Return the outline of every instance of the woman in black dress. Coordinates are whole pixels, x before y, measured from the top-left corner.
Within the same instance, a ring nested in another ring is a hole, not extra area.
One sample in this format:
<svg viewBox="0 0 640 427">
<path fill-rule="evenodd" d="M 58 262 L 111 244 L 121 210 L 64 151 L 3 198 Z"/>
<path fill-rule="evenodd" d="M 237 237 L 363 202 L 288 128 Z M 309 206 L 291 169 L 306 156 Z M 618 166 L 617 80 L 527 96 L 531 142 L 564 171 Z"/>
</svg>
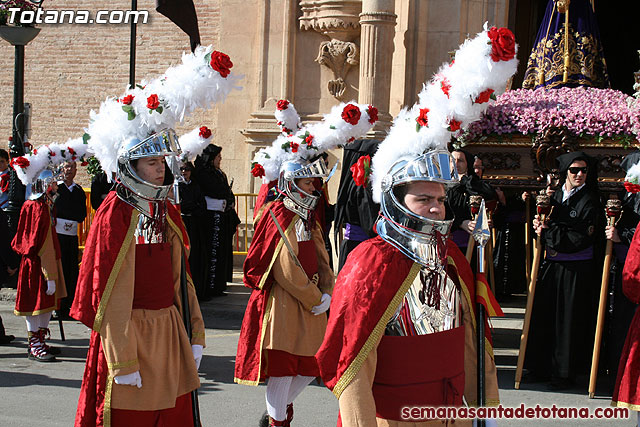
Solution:
<svg viewBox="0 0 640 427">
<path fill-rule="evenodd" d="M 215 297 L 224 296 L 228 281 L 232 281 L 233 259 L 233 236 L 240 221 L 235 211 L 235 197 L 229 184 L 225 173 L 220 169 L 222 148 L 211 143 L 195 161 L 195 169 L 193 173 L 193 178 L 199 185 L 205 198 L 206 208 L 205 233 L 208 244 L 205 252 L 209 254 L 208 271 L 203 297 L 204 301 Z"/>
</svg>

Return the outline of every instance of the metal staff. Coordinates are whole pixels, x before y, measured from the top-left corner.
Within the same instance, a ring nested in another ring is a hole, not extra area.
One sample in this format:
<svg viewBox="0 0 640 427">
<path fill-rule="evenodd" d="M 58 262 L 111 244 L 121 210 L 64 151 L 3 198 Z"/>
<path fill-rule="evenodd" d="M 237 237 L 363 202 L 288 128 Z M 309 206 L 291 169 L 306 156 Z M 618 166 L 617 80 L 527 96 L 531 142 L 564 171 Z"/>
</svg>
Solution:
<svg viewBox="0 0 640 427">
<path fill-rule="evenodd" d="M 472 220 L 476 220 L 480 209 L 481 204 L 483 200 L 483 197 L 479 195 L 470 195 L 469 200 L 470 207 Z M 473 250 L 475 245 L 475 241 L 472 233 L 469 237 L 467 249 L 466 254 L 466 259 L 470 264 L 473 253 Z"/>
<path fill-rule="evenodd" d="M 603 328 L 604 328 L 604 320 L 610 269 L 612 258 L 612 254 L 613 244 L 612 240 L 607 240 L 605 256 L 602 277 L 599 306 L 597 318 L 597 322 L 589 384 L 588 392 L 589 398 L 593 398 L 595 393 L 597 374 L 601 345 Z M 607 202 L 605 211 L 607 219 L 607 225 L 614 226 L 621 214 L 622 206 L 621 200 L 612 197 Z"/>
<path fill-rule="evenodd" d="M 485 252 L 486 260 L 489 270 L 489 283 L 491 288 L 491 292 L 495 294 L 495 272 L 494 267 L 493 256 L 495 245 L 495 229 L 492 224 L 489 228 L 490 229 L 491 237 L 487 243 L 487 248 Z M 494 213 L 498 206 L 498 200 L 493 200 L 486 203 L 487 212 L 487 218 L 492 219 Z"/>
<path fill-rule="evenodd" d="M 181 282 L 180 289 L 183 321 L 190 343 L 192 338 L 192 333 L 190 309 L 187 286 L 188 287 L 186 272 L 186 259 L 184 249 L 182 247 L 181 256 L 181 269 L 180 278 Z M 197 389 L 194 389 L 191 393 L 193 423 L 194 427 L 201 427 L 201 422 L 199 408 L 199 402 Z M 173 188 L 175 205 L 179 205 L 180 200 L 179 191 L 179 179 L 175 177 Z"/>
<path fill-rule="evenodd" d="M 476 303 L 477 309 L 477 347 L 477 385 L 478 407 L 484 407 L 486 403 L 485 378 L 485 332 L 484 328 L 485 318 L 485 309 L 484 305 L 480 303 Z M 484 255 L 485 246 L 490 239 L 490 230 L 488 226 L 488 219 L 484 201 L 482 199 L 476 219 L 476 224 L 472 235 L 477 244 L 477 251 L 478 273 L 484 273 L 485 269 L 485 253 Z M 479 419 L 477 425 L 480 427 L 485 427 L 485 419 Z"/>
<path fill-rule="evenodd" d="M 541 238 L 539 235 L 536 240 L 536 244 L 528 289 L 528 294 L 523 328 L 521 336 L 515 379 L 515 389 L 519 389 L 521 380 L 524 361 L 525 356 L 530 325 L 532 308 L 535 294 L 535 290 L 542 250 L 542 245 Z M 541 194 L 536 197 L 537 210 L 541 223 L 546 223 L 553 210 L 550 204 L 550 196 L 545 194 Z"/>
</svg>

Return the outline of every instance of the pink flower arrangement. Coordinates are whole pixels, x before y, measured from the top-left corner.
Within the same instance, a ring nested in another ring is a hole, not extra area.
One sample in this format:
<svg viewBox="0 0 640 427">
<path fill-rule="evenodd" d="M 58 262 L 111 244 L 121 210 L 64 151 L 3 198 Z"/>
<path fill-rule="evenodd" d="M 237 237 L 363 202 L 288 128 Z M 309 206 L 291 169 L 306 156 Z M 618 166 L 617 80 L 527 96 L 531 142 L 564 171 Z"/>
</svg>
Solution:
<svg viewBox="0 0 640 427">
<path fill-rule="evenodd" d="M 562 127 L 579 137 L 594 137 L 599 141 L 605 138 L 619 139 L 624 144 L 631 142 L 636 136 L 634 130 L 640 123 L 640 103 L 632 104 L 633 98 L 617 90 L 579 87 L 579 88 L 543 89 L 532 90 L 520 89 L 508 91 L 498 97 L 496 102 L 487 109 L 480 120 L 470 124 L 467 131 L 461 138 L 461 143 L 477 140 L 487 135 L 498 135 L 511 134 L 534 135 L 539 134 L 552 127 Z"/>
</svg>

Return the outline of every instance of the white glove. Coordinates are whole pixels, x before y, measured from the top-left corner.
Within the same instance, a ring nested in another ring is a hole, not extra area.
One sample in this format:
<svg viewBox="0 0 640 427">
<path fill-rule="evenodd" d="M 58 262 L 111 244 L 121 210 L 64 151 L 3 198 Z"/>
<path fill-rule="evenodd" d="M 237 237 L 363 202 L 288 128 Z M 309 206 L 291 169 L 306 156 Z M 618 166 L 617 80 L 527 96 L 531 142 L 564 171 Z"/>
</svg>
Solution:
<svg viewBox="0 0 640 427">
<path fill-rule="evenodd" d="M 201 345 L 192 345 L 191 347 L 197 370 L 198 369 L 199 369 L 203 354 L 203 346 Z"/>
<path fill-rule="evenodd" d="M 115 383 L 121 385 L 127 385 L 136 386 L 140 389 L 142 386 L 140 373 L 141 372 L 137 371 L 130 374 L 122 375 L 114 377 Z"/>
<path fill-rule="evenodd" d="M 56 290 L 56 286 L 55 281 L 51 280 L 48 280 L 47 282 L 47 286 L 46 295 L 52 295 L 54 294 Z"/>
<path fill-rule="evenodd" d="M 331 295 L 324 293 L 321 298 L 321 302 L 319 305 L 312 307 L 311 312 L 315 315 L 319 315 L 326 312 L 329 308 L 331 300 Z"/>
</svg>

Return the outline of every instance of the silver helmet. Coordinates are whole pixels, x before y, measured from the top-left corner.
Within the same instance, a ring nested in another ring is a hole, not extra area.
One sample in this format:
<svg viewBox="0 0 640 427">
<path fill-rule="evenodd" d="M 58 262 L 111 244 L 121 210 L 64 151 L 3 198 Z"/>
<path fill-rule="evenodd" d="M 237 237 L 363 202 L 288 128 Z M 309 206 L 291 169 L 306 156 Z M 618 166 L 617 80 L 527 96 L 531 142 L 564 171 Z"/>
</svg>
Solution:
<svg viewBox="0 0 640 427">
<path fill-rule="evenodd" d="M 36 200 L 45 195 L 53 200 L 51 196 L 52 188 L 53 184 L 57 182 L 57 176 L 52 170 L 48 169 L 44 169 L 38 176 L 35 180 L 31 185 L 31 191 L 28 197 L 29 200 Z"/>
<path fill-rule="evenodd" d="M 324 178 L 328 176 L 328 172 L 324 160 L 320 158 L 310 163 L 304 164 L 299 161 L 286 161 L 281 165 L 277 188 L 279 193 L 286 196 L 284 200 L 285 206 L 297 214 L 304 219 L 307 219 L 315 207 L 320 197 L 320 193 L 317 190 L 310 194 L 301 189 L 295 182 L 297 179 L 310 178 Z"/>
<path fill-rule="evenodd" d="M 174 182 L 180 175 L 180 166 L 179 157 L 181 150 L 175 132 L 171 129 L 164 129 L 142 140 L 135 138 L 130 138 L 124 141 L 118 153 L 117 172 L 117 180 L 129 191 L 118 191 L 119 196 L 148 216 L 151 216 L 148 207 L 150 202 L 158 202 L 166 200 Z M 131 162 L 139 159 L 164 156 L 166 163 L 165 182 L 161 185 L 157 185 L 144 180 L 137 173 Z"/>
<path fill-rule="evenodd" d="M 376 224 L 376 229 L 381 238 L 396 247 L 410 258 L 431 270 L 442 270 L 446 254 L 446 243 L 453 220 L 453 213 L 447 208 L 447 215 L 444 220 L 435 220 L 414 213 L 405 206 L 403 198 L 398 195 L 398 187 L 414 182 L 436 182 L 444 185 L 445 189 L 457 184 L 459 180 L 454 160 L 448 151 L 440 149 L 427 152 L 415 158 L 404 158 L 396 162 L 382 179 L 381 186 L 381 214 Z"/>
</svg>

